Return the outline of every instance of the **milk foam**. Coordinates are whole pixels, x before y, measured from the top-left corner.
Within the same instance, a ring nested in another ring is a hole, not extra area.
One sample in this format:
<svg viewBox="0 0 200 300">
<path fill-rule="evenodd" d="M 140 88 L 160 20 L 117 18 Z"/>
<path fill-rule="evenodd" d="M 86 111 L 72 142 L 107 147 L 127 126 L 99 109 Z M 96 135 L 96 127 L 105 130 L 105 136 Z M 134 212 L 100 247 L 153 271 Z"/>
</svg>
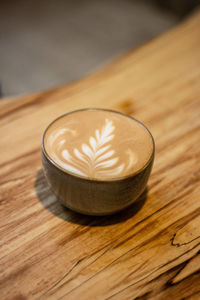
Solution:
<svg viewBox="0 0 200 300">
<path fill-rule="evenodd" d="M 47 153 L 60 167 L 73 174 L 79 176 L 96 179 L 103 179 L 116 178 L 130 175 L 142 168 L 149 159 L 153 150 L 153 143 L 151 137 L 145 128 L 134 120 L 123 115 L 109 111 L 93 110 L 82 110 L 64 116 L 55 121 L 48 129 L 45 135 L 44 140 L 45 149 Z"/>
</svg>

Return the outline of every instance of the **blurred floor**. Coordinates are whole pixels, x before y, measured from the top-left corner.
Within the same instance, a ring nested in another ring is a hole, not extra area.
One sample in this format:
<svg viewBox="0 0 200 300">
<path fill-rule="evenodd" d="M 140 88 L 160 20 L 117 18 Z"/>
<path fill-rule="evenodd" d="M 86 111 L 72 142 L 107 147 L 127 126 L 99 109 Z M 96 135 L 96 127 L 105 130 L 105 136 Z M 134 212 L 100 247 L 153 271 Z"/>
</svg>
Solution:
<svg viewBox="0 0 200 300">
<path fill-rule="evenodd" d="M 18 1 L 1 1 L 0 18 L 0 83 L 3 96 L 15 95 L 42 90 L 80 78 L 97 68 L 109 62 L 114 58 L 163 32 L 175 24 L 178 20 L 175 16 L 160 10 L 154 6 L 139 0 L 112 0 L 108 1 L 104 0 L 100 1 L 96 0 L 79 0 L 69 1 L 59 0 L 55 1 L 51 0 L 40 0 L 31 1 L 20 0 Z"/>
</svg>

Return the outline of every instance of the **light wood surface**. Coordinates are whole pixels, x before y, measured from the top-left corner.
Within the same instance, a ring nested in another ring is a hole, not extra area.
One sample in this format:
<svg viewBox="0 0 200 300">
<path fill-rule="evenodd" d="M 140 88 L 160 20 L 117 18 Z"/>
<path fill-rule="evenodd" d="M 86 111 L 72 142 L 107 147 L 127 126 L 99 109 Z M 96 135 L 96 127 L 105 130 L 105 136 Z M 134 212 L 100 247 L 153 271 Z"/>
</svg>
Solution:
<svg viewBox="0 0 200 300">
<path fill-rule="evenodd" d="M 200 295 L 200 110 L 200 12 L 196 12 L 194 16 L 178 27 L 112 63 L 102 71 L 76 83 L 45 92 L 16 99 L 5 99 L 0 104 L 0 163 L 1 199 L 0 203 L 1 245 L 0 255 L 1 271 L 1 299 L 56 299 L 78 300 L 111 299 L 123 300 L 130 299 L 199 299 Z M 47 185 L 41 169 L 40 146 L 42 132 L 49 122 L 64 112 L 84 107 L 100 107 L 116 109 L 131 115 L 143 122 L 149 127 L 156 141 L 156 156 L 153 171 L 149 181 L 148 191 L 137 205 L 117 216 L 98 218 L 79 215 L 61 207 Z"/>
</svg>

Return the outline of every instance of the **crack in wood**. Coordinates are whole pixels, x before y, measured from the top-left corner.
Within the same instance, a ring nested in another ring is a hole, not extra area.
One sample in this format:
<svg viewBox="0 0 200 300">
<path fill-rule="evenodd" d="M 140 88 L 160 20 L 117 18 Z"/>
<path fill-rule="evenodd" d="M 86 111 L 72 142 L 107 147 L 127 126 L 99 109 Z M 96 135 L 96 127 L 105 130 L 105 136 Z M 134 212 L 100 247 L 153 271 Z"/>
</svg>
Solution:
<svg viewBox="0 0 200 300">
<path fill-rule="evenodd" d="M 196 248 L 196 247 L 200 245 L 198 244 L 191 249 L 186 252 L 185 252 L 171 261 L 162 266 L 157 269 L 154 270 L 147 275 L 141 279 L 129 285 L 117 292 L 110 296 L 103 300 L 108 300 L 112 298 L 126 290 L 131 287 L 146 279 L 161 269 L 165 266 L 175 261 L 179 258 L 183 256 L 191 251 Z M 166 274 L 168 274 L 174 271 L 175 270 L 180 269 L 180 266 L 185 265 L 185 262 L 182 263 L 160 274 L 154 278 L 152 280 L 148 281 L 148 285 L 149 284 L 156 281 L 161 277 Z M 173 277 L 177 276 L 178 272 L 177 274 Z M 172 286 L 172 284 L 168 284 L 171 286 Z M 193 273 L 192 275 L 194 275 Z"/>
<path fill-rule="evenodd" d="M 171 240 L 171 245 L 177 247 L 179 247 L 187 245 L 200 238 L 200 236 L 198 236 L 187 242 L 181 243 L 174 243 L 174 240 L 177 234 L 176 232 L 171 239 L 170 242 Z"/>
<path fill-rule="evenodd" d="M 80 284 L 69 291 L 60 298 L 58 299 L 62 299 L 81 286 L 98 274 L 103 271 L 111 265 L 130 252 L 137 249 L 138 248 L 140 248 L 148 243 L 152 240 L 155 239 L 156 236 L 159 236 L 166 230 L 164 229 L 150 239 L 141 244 L 136 247 L 131 248 L 130 250 L 118 257 L 94 275 L 89 278 Z M 179 199 L 179 197 L 175 199 L 174 199 L 167 204 L 163 207 L 162 207 L 151 215 L 137 223 L 132 228 L 137 226 L 139 222 L 140 223 L 141 223 L 147 219 L 148 219 L 153 215 L 162 210 L 166 207 L 173 203 Z M 99 257 L 94 261 L 96 261 L 108 251 L 116 247 L 116 246 L 108 249 Z M 148 277 L 157 271 L 156 269 L 146 276 Z M 145 277 L 133 284 L 136 284 L 141 281 L 147 278 Z M 184 255 L 188 252 L 192 250 L 190 249 L 190 250 L 184 253 L 183 255 Z M 196 245 L 192 249 L 193 249 L 198 245 Z M 180 257 L 182 256 L 182 255 L 178 257 L 175 260 Z M 64 283 L 66 284 L 68 281 Z M 113 243 L 112 241 L 111 246 Z M 93 264 L 94 262 L 90 263 Z M 171 262 L 167 263 L 168 264 Z M 111 298 L 106 298 L 109 299 Z"/>
<path fill-rule="evenodd" d="M 51 292 L 58 286 L 60 282 L 64 280 L 74 269 L 75 268 L 87 257 L 83 257 L 85 258 L 80 259 L 76 262 L 74 264 L 71 268 L 70 270 L 69 270 L 58 280 L 46 291 L 44 291 L 46 292 L 42 294 L 38 299 L 41 299 L 42 296 L 45 296 Z"/>
<path fill-rule="evenodd" d="M 57 282 L 45 292 L 42 296 L 44 296 L 48 294 L 48 293 L 53 291 L 53 289 L 55 289 L 59 284 L 61 282 L 65 279 L 66 279 L 66 277 L 70 275 L 70 274 L 81 262 L 85 260 L 88 256 L 85 257 L 79 260 L 73 265 L 71 269 L 64 274 L 58 281 L 55 281 Z M 95 260 L 90 263 L 85 267 L 81 270 L 83 271 L 84 270 L 95 262 L 101 257 L 109 250 L 107 249 L 105 251 L 98 256 Z M 60 287 L 68 283 L 75 278 L 73 276 L 72 278 L 64 282 Z M 94 255 L 99 252 L 105 248 L 107 248 L 107 247 L 108 246 L 104 247 L 100 250 L 94 252 L 91 256 Z"/>
<path fill-rule="evenodd" d="M 152 291 L 149 291 L 145 293 L 140 296 L 139 296 L 135 298 L 132 299 L 134 300 L 144 300 L 148 299 L 148 298 L 152 293 Z"/>
<path fill-rule="evenodd" d="M 166 284 L 171 286 L 177 284 L 193 275 L 200 273 L 200 267 L 199 265 L 199 269 L 193 268 L 191 268 L 192 272 L 188 274 L 187 275 L 187 271 L 183 274 L 186 275 L 181 278 L 180 274 L 184 272 L 182 271 L 185 270 L 190 263 L 190 267 L 191 267 L 191 262 L 195 260 L 195 264 L 197 258 L 199 254 L 200 256 L 200 250 L 198 250 L 196 254 L 191 257 L 184 262 L 182 268 L 178 271 L 176 275 L 167 282 L 168 283 Z M 198 264 L 197 267 L 198 268 Z"/>
</svg>

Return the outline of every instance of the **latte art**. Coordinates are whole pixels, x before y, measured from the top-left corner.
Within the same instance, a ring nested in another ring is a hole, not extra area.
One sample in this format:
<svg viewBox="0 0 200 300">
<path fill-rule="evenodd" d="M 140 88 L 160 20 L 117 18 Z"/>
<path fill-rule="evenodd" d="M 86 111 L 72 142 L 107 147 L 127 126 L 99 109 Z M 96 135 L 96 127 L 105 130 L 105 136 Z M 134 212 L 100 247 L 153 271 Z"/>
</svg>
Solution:
<svg viewBox="0 0 200 300">
<path fill-rule="evenodd" d="M 117 113 L 109 111 L 97 110 L 82 110 L 63 116 L 55 121 L 48 129 L 45 135 L 44 140 L 45 149 L 48 155 L 61 167 L 67 171 L 76 175 L 88 178 L 99 179 L 106 179 L 127 176 L 137 171 L 147 162 L 150 157 L 153 147 L 151 138 L 146 129 L 133 119 Z"/>
<path fill-rule="evenodd" d="M 127 158 L 124 162 L 119 164 L 119 158 L 116 154 L 116 151 L 112 147 L 110 142 L 115 136 L 113 123 L 110 119 L 105 119 L 105 124 L 101 129 L 96 129 L 94 136 L 89 137 L 88 143 L 82 143 L 79 148 L 74 148 L 70 154 L 69 150 L 67 149 L 67 139 L 65 136 L 66 132 L 69 132 L 69 134 L 76 135 L 76 131 L 73 131 L 66 128 L 61 129 L 57 132 L 52 133 L 51 140 L 52 138 L 51 147 L 55 143 L 60 136 L 61 140 L 57 144 L 57 155 L 55 152 L 55 157 L 61 166 L 67 170 L 86 177 L 105 177 L 109 175 L 114 176 L 118 175 L 126 169 L 128 171 L 133 165 L 137 160 L 136 156 L 131 149 L 127 149 Z M 63 145 L 66 145 L 66 149 L 63 149 Z M 62 159 L 58 158 L 62 155 Z"/>
</svg>

